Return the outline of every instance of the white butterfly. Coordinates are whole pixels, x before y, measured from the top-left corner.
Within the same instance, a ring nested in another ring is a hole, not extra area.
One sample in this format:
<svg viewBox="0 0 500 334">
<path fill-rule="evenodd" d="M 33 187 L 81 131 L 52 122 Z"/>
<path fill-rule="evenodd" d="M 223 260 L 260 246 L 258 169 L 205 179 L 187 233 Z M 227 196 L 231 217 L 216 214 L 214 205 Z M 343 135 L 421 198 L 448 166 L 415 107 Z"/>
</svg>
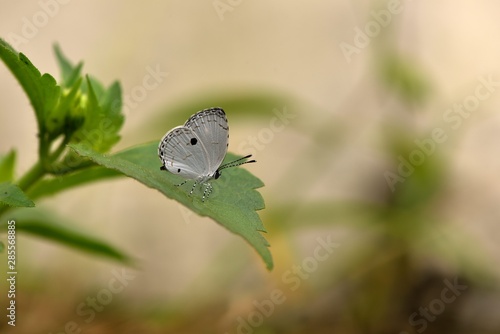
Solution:
<svg viewBox="0 0 500 334">
<path fill-rule="evenodd" d="M 177 186 L 183 185 L 190 179 L 195 181 L 189 194 L 191 195 L 198 184 L 206 185 L 203 193 L 202 202 L 212 193 L 212 186 L 208 181 L 212 179 L 218 179 L 221 174 L 221 170 L 225 168 L 238 166 L 243 164 L 256 162 L 255 160 L 245 161 L 244 160 L 251 157 L 251 154 L 231 162 L 221 165 L 227 152 L 228 145 L 229 129 L 225 113 L 221 108 L 215 107 L 202 110 L 191 116 L 183 126 L 178 126 L 169 131 L 162 139 L 159 144 L 158 153 L 160 159 L 162 163 L 161 170 L 167 170 L 173 174 L 177 174 L 187 179 Z"/>
</svg>

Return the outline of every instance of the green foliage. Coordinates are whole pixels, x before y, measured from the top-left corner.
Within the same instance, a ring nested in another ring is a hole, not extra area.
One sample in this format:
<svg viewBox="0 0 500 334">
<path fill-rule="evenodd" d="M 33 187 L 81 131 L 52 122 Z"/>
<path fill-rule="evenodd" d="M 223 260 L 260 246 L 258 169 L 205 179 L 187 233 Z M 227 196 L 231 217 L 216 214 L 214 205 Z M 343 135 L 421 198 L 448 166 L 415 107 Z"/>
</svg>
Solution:
<svg viewBox="0 0 500 334">
<path fill-rule="evenodd" d="M 88 235 L 86 232 L 76 229 L 67 219 L 62 220 L 50 212 L 36 208 L 29 210 L 18 210 L 14 212 L 16 219 L 16 231 L 23 233 L 27 233 L 39 237 L 45 238 L 79 250 L 115 260 L 124 263 L 131 264 L 132 260 L 121 252 L 107 243 L 93 236 Z M 1 225 L 4 230 L 6 225 Z"/>
<path fill-rule="evenodd" d="M 0 156 L 0 182 L 11 181 L 13 181 L 14 177 L 14 169 L 16 156 L 16 152 L 12 149 L 9 153 L 3 156 Z"/>
<path fill-rule="evenodd" d="M 403 98 L 408 102 L 417 103 L 423 102 L 428 96 L 430 92 L 430 85 L 423 73 L 415 64 L 409 62 L 408 60 L 395 55 L 383 57 L 381 65 L 381 77 L 389 87 L 393 89 Z"/>
<path fill-rule="evenodd" d="M 94 151 L 101 152 L 106 152 L 115 144 L 119 141 L 120 137 L 118 133 L 123 123 L 124 118 L 120 112 L 121 108 L 121 89 L 118 83 L 112 84 L 109 88 L 105 90 L 100 87 L 98 82 L 87 77 L 88 99 L 83 112 L 85 116 L 83 124 L 74 134 L 71 141 L 73 143 L 86 142 Z"/>
<path fill-rule="evenodd" d="M 83 62 L 74 65 L 65 56 L 57 45 L 53 48 L 62 74 L 59 84 L 50 74 L 42 74 L 24 54 L 18 53 L 0 38 L 0 57 L 20 83 L 31 103 L 35 112 L 39 134 L 39 161 L 17 181 L 14 177 L 15 159 L 15 150 L 0 158 L 0 217 L 13 207 L 31 207 L 35 205 L 34 200 L 53 195 L 77 186 L 124 175 L 135 179 L 147 186 L 158 190 L 168 197 L 176 200 L 200 215 L 210 217 L 231 231 L 243 237 L 257 250 L 270 270 L 273 266 L 272 258 L 268 248 L 269 244 L 259 232 L 266 232 L 256 211 L 264 208 L 264 201 L 256 189 L 264 185 L 261 181 L 241 168 L 225 171 L 223 177 L 214 183 L 214 194 L 204 204 L 197 196 L 188 197 L 188 190 L 173 185 L 180 182 L 176 176 L 160 170 L 156 143 L 138 146 L 115 154 L 105 155 L 120 139 L 119 133 L 124 121 L 122 111 L 122 94 L 120 85 L 117 81 L 107 87 L 90 75 L 82 76 Z M 106 243 L 79 231 L 69 228 L 69 223 L 60 223 L 54 215 L 42 212 L 38 209 L 21 209 L 16 211 L 16 217 L 22 217 L 17 224 L 19 230 L 123 262 L 129 262 L 128 257 Z"/>
<path fill-rule="evenodd" d="M 266 232 L 256 211 L 264 208 L 264 202 L 261 196 L 255 189 L 262 187 L 264 183 L 244 169 L 236 168 L 225 171 L 219 179 L 213 182 L 214 192 L 205 203 L 201 201 L 201 196 L 195 192 L 193 196 L 189 196 L 190 187 L 185 188 L 174 186 L 181 181 L 178 176 L 159 170 L 161 165 L 157 157 L 157 143 L 151 143 L 132 148 L 112 155 L 102 155 L 81 145 L 70 145 L 79 155 L 90 158 L 99 165 L 119 171 L 124 174 L 137 180 L 147 186 L 158 190 L 168 197 L 176 200 L 201 216 L 209 216 L 232 232 L 240 235 L 250 243 L 262 257 L 269 269 L 273 267 L 272 257 L 268 249 L 269 245 L 259 232 Z M 235 156 L 228 154 L 226 160 L 235 160 Z"/>
<path fill-rule="evenodd" d="M 39 150 L 39 161 L 24 175 L 18 180 L 14 179 L 15 161 L 15 150 L 0 158 L 0 201 L 0 215 L 4 215 L 13 207 L 32 207 L 36 204 L 32 200 L 57 193 L 75 186 L 120 175 L 116 172 L 93 166 L 87 161 L 80 159 L 67 149 L 67 143 L 83 143 L 100 152 L 108 151 L 119 139 L 118 132 L 124 122 L 121 113 L 121 91 L 118 83 L 113 83 L 107 91 L 97 80 L 88 78 L 84 81 L 81 75 L 82 63 L 74 67 L 64 56 L 58 47 L 54 47 L 62 74 L 61 84 L 57 84 L 56 80 L 49 74 L 41 74 L 26 56 L 17 52 L 4 41 L 0 39 L 0 57 L 19 82 L 33 106 L 38 126 Z M 27 232 L 124 262 L 127 257 L 99 240 L 68 228 L 68 224 L 57 224 L 51 215 L 33 215 L 20 223 L 20 230 Z M 16 217 L 28 214 L 32 211 L 16 210 Z"/>
<path fill-rule="evenodd" d="M 18 53 L 9 45 L 0 38 L 0 57 L 20 83 L 28 97 L 34 109 L 41 136 L 45 133 L 46 121 L 54 109 L 60 94 L 60 87 L 56 85 L 56 80 L 49 74 L 42 75 L 24 54 Z"/>
<path fill-rule="evenodd" d="M 83 65 L 82 61 L 75 66 L 65 57 L 57 43 L 54 47 L 55 54 L 57 58 L 62 77 L 61 82 L 62 86 L 66 88 L 73 87 L 74 85 L 80 77 Z"/>
<path fill-rule="evenodd" d="M 16 207 L 32 207 L 35 205 L 32 200 L 28 198 L 20 188 L 16 185 L 9 182 L 0 183 L 0 204 Z"/>
</svg>

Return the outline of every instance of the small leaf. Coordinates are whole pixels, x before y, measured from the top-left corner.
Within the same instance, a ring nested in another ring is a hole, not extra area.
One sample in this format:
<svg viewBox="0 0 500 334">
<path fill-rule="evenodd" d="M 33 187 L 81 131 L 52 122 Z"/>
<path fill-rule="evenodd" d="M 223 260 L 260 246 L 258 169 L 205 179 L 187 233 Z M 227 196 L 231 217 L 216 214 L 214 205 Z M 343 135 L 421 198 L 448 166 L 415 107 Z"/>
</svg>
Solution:
<svg viewBox="0 0 500 334">
<path fill-rule="evenodd" d="M 26 196 L 22 190 L 18 186 L 13 184 L 9 182 L 0 183 L 0 204 L 16 207 L 31 207 L 35 206 L 34 202 Z"/>
<path fill-rule="evenodd" d="M 165 171 L 160 170 L 161 163 L 157 155 L 157 143 L 151 143 L 132 148 L 112 155 L 104 155 L 91 151 L 88 147 L 78 144 L 69 145 L 73 150 L 83 157 L 87 157 L 100 165 L 117 170 L 137 180 L 147 186 L 158 190 L 168 197 L 176 200 L 199 215 L 211 217 L 230 231 L 243 237 L 255 248 L 266 264 L 268 269 L 272 269 L 273 265 L 272 257 L 268 248 L 269 244 L 260 232 L 266 232 L 256 211 L 264 208 L 264 202 L 262 197 L 255 189 L 262 187 L 263 183 L 243 168 L 233 168 L 224 172 L 218 180 L 213 180 L 212 184 L 214 188 L 212 195 L 206 201 L 202 203 L 200 193 L 195 191 L 192 196 L 189 196 L 190 186 L 180 187 L 174 186 L 183 180 L 177 176 Z M 228 154 L 225 160 L 234 160 L 236 156 Z"/>
<path fill-rule="evenodd" d="M 73 143 L 84 143 L 95 151 L 103 153 L 109 151 L 110 148 L 119 141 L 120 137 L 118 133 L 123 124 L 124 118 L 121 112 L 121 88 L 117 82 L 113 83 L 106 91 L 99 88 L 99 92 L 95 92 L 96 81 L 87 77 L 88 97 L 84 113 L 84 124 L 74 134 L 71 141 Z M 96 87 L 100 87 L 99 83 Z"/>
<path fill-rule="evenodd" d="M 100 98 L 99 102 L 101 106 L 106 112 L 109 115 L 114 117 L 115 119 L 114 121 L 121 126 L 121 123 L 123 123 L 123 117 L 121 113 L 122 106 L 121 91 L 121 86 L 116 80 L 104 93 Z"/>
<path fill-rule="evenodd" d="M 30 61 L 25 55 L 16 51 L 8 44 L 4 40 L 0 39 L 0 57 L 22 86 L 30 101 L 35 111 L 40 135 L 44 135 L 45 129 L 45 122 L 48 112 L 54 108 L 58 100 L 60 92 L 60 87 L 56 85 L 55 79 L 48 74 L 41 75 L 39 71 Z"/>
<path fill-rule="evenodd" d="M 13 181 L 14 177 L 14 169 L 16 156 L 16 152 L 12 149 L 9 153 L 3 156 L 0 156 L 0 182 L 4 182 L 8 181 L 9 182 Z"/>
<path fill-rule="evenodd" d="M 83 66 L 83 62 L 78 63 L 75 67 L 70 60 L 68 60 L 62 52 L 58 44 L 54 45 L 54 46 L 54 51 L 56 55 L 61 72 L 62 80 L 62 86 L 67 87 L 72 87 L 81 76 L 81 70 Z"/>
<path fill-rule="evenodd" d="M 18 210 L 10 214 L 16 219 L 16 229 L 20 232 L 25 232 L 40 237 L 46 238 L 77 249 L 83 251 L 92 253 L 101 256 L 110 258 L 123 263 L 131 263 L 131 259 L 122 252 L 118 250 L 104 241 L 98 239 L 74 228 L 69 227 L 74 225 L 67 222 L 63 222 L 53 215 L 45 211 L 38 209 L 30 210 Z"/>
<path fill-rule="evenodd" d="M 49 138 L 52 139 L 56 138 L 62 133 L 63 133 L 69 136 L 80 127 L 82 123 L 81 119 L 84 116 L 74 114 L 78 114 L 78 106 L 80 96 L 79 91 L 82 79 L 80 78 L 74 82 L 73 86 L 65 90 L 61 95 L 57 107 L 49 111 L 46 122 L 47 131 L 50 133 Z"/>
</svg>

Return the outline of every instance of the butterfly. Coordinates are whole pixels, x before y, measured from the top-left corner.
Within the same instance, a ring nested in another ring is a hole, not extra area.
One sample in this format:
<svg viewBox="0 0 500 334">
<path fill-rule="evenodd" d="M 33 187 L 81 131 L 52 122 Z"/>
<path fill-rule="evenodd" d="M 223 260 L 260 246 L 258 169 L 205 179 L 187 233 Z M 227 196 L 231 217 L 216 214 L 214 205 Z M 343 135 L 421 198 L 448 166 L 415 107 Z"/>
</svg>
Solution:
<svg viewBox="0 0 500 334">
<path fill-rule="evenodd" d="M 198 184 L 204 185 L 205 189 L 202 197 L 202 201 L 209 197 L 213 188 L 209 181 L 220 177 L 222 169 L 239 166 L 243 164 L 257 162 L 253 160 L 247 160 L 251 155 L 246 156 L 222 165 L 228 149 L 229 129 L 225 112 L 219 106 L 199 111 L 188 119 L 184 125 L 175 127 L 165 134 L 158 145 L 158 155 L 162 163 L 161 169 L 185 177 L 185 181 L 176 186 L 181 186 L 189 180 L 195 180 L 189 195 L 191 195 Z"/>
</svg>

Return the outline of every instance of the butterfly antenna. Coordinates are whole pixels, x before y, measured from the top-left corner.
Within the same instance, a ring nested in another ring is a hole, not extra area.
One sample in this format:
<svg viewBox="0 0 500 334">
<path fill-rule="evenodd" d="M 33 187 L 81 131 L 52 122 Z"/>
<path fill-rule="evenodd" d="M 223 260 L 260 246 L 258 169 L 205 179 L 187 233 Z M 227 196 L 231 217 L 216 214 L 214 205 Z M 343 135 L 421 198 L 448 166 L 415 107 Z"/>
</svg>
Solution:
<svg viewBox="0 0 500 334">
<path fill-rule="evenodd" d="M 219 167 L 219 171 L 226 168 L 234 167 L 239 166 L 243 164 L 250 163 L 255 163 L 256 161 L 257 160 L 242 161 L 249 158 L 252 156 L 251 154 L 233 161 L 225 164 Z"/>
</svg>

